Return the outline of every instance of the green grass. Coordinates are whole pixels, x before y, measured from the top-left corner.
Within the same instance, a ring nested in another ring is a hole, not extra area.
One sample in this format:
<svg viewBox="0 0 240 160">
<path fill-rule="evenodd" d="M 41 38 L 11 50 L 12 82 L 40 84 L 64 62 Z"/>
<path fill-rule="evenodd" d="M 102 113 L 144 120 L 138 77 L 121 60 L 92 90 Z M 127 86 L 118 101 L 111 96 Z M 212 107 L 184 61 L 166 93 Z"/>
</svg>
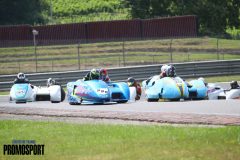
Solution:
<svg viewBox="0 0 240 160">
<path fill-rule="evenodd" d="M 11 143 L 13 139 L 20 140 L 34 140 L 40 144 L 45 144 L 45 154 L 43 157 L 37 156 L 22 156 L 23 159 L 33 159 L 31 158 L 42 159 L 93 159 L 114 159 L 118 160 L 127 159 L 190 159 L 210 159 L 208 160 L 220 159 L 237 160 L 240 156 L 240 127 L 222 127 L 218 128 L 198 127 L 147 126 L 113 125 L 70 124 L 57 122 L 42 122 L 20 121 L 0 121 L 0 126 L 1 130 L 0 135 L 0 139 L 1 145 Z M 11 158 L 9 159 L 22 158 L 19 156 L 3 156 L 1 153 L 0 159 Z"/>
<path fill-rule="evenodd" d="M 236 81 L 240 81 L 240 75 L 236 75 L 230 76 L 231 75 L 227 76 L 217 76 L 209 77 L 205 77 L 203 78 L 207 81 L 206 82 L 210 83 L 221 82 L 230 82 L 234 80 Z M 192 78 L 188 78 L 190 79 L 186 79 L 188 80 L 192 80 Z"/>
<path fill-rule="evenodd" d="M 237 75 L 233 76 L 221 76 L 211 77 L 207 77 L 204 79 L 208 82 L 212 82 L 210 83 L 217 82 L 229 82 L 235 80 L 236 81 L 240 81 L 240 75 Z"/>
<path fill-rule="evenodd" d="M 0 91 L 0 95 L 9 95 L 9 92 L 11 91 Z"/>
<path fill-rule="evenodd" d="M 137 65 L 152 64 L 166 63 L 170 62 L 170 46 L 171 40 L 167 39 L 161 40 L 152 40 L 130 41 L 124 42 L 125 60 L 127 66 Z M 79 52 L 80 56 L 81 69 L 90 69 L 96 67 L 108 67 L 106 68 L 123 66 L 123 42 L 105 42 L 103 43 L 80 44 Z M 195 38 L 173 39 L 172 44 L 173 62 L 203 61 L 208 60 L 218 60 L 217 51 L 217 38 L 210 38 L 204 37 L 202 38 Z M 77 70 L 78 68 L 78 63 L 77 59 L 78 53 L 77 45 L 57 45 L 53 46 L 38 46 L 37 49 L 38 67 L 40 72 L 56 71 Z M 31 47 L 0 48 L 0 59 L 4 61 L 0 65 L 0 74 L 12 74 L 20 71 L 28 73 L 35 72 L 35 58 L 34 49 L 31 45 Z M 219 39 L 219 60 L 223 59 L 227 60 L 232 59 L 240 59 L 240 54 L 234 52 L 240 50 L 239 44 L 240 40 L 235 40 Z"/>
<path fill-rule="evenodd" d="M 120 0 L 100 0 L 102 1 L 96 0 L 80 0 L 82 1 L 76 0 L 52 0 L 53 12 L 53 23 L 71 23 L 82 22 L 95 21 L 110 20 L 129 19 L 130 17 L 129 10 L 130 9 L 125 6 L 124 1 Z M 47 1 L 49 4 L 50 6 L 50 1 Z"/>
</svg>

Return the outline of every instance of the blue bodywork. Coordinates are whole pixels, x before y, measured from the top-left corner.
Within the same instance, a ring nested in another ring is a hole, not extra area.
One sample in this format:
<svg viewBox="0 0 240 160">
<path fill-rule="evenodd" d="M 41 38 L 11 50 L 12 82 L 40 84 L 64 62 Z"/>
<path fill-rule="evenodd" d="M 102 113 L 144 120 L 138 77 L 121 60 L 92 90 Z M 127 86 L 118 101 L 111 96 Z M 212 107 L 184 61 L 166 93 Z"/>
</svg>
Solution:
<svg viewBox="0 0 240 160">
<path fill-rule="evenodd" d="M 91 80 L 87 81 L 79 80 L 75 82 L 71 82 L 67 83 L 67 87 L 68 95 L 67 93 L 68 102 L 71 104 L 79 104 L 83 103 L 88 104 L 102 104 L 112 102 L 116 102 L 123 103 L 128 101 L 130 96 L 129 86 L 125 83 L 119 82 L 121 83 L 105 83 L 104 81 L 100 80 Z"/>
<path fill-rule="evenodd" d="M 14 84 L 11 89 L 10 96 L 11 96 L 11 100 L 12 100 L 16 102 L 26 102 L 32 99 L 29 97 L 29 93 L 28 93 L 31 89 L 28 83 L 21 83 L 19 84 Z"/>
<path fill-rule="evenodd" d="M 191 87 L 189 87 L 189 98 L 194 99 L 203 99 L 207 97 L 207 91 L 208 89 L 202 80 L 196 79 L 198 80 L 191 80 L 189 83 Z"/>
<path fill-rule="evenodd" d="M 149 101 L 157 101 L 160 99 L 174 100 L 185 99 L 200 99 L 205 98 L 207 93 L 207 89 L 202 80 L 194 80 L 192 81 L 188 84 L 182 79 L 180 77 L 176 77 L 172 78 L 172 77 L 159 78 L 159 76 L 155 76 L 150 79 L 146 81 L 143 81 L 142 85 L 145 89 L 146 97 Z"/>
</svg>

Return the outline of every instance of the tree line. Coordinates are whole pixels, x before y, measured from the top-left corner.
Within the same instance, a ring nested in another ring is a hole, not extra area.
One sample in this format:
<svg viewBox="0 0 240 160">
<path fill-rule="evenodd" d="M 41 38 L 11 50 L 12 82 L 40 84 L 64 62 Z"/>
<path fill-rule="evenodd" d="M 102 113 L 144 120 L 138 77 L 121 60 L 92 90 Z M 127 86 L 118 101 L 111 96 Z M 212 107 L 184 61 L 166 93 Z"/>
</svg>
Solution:
<svg viewBox="0 0 240 160">
<path fill-rule="evenodd" d="M 240 0 L 127 0 L 127 4 L 131 7 L 131 14 L 132 18 L 143 18 L 141 19 L 149 18 L 164 17 L 168 16 L 191 15 L 197 15 L 199 24 L 199 29 L 200 33 L 204 35 L 208 35 L 225 34 L 227 28 L 233 29 L 234 28 L 239 28 L 240 24 Z"/>
</svg>

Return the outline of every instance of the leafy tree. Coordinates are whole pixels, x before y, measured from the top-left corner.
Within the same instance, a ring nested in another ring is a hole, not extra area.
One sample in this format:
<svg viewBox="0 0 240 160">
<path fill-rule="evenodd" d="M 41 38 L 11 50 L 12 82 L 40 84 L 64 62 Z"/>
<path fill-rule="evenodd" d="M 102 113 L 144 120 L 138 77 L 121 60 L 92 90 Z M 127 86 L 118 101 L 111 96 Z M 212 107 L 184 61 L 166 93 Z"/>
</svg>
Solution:
<svg viewBox="0 0 240 160">
<path fill-rule="evenodd" d="M 221 34 L 225 33 L 227 28 L 238 28 L 240 25 L 240 0 L 127 0 L 129 5 L 131 8 L 131 13 L 133 18 L 145 18 L 164 17 L 168 16 L 189 15 L 197 15 L 199 20 L 200 29 L 200 33 L 205 34 Z"/>
<path fill-rule="evenodd" d="M 44 15 L 47 11 L 48 6 L 49 7 L 45 0 L 1 0 L 0 3 L 1 8 L 0 11 L 0 25 L 19 24 L 41 24 L 45 22 L 45 18 Z"/>
<path fill-rule="evenodd" d="M 150 15 L 150 0 L 128 0 L 128 3 L 131 8 L 131 12 L 132 18 L 138 18 L 145 19 L 143 18 L 148 18 L 152 17 Z"/>
</svg>

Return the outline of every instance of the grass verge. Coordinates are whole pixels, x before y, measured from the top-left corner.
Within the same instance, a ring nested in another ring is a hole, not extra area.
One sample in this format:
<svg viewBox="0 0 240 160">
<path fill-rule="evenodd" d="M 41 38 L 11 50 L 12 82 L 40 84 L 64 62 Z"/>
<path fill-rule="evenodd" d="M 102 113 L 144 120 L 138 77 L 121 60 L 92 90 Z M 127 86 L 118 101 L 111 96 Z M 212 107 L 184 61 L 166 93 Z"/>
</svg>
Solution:
<svg viewBox="0 0 240 160">
<path fill-rule="evenodd" d="M 240 75 L 235 75 L 231 76 L 219 76 L 209 77 L 205 77 L 203 78 L 207 81 L 206 82 L 210 83 L 219 82 L 230 82 L 234 80 L 236 81 L 240 81 Z M 190 80 L 191 79 L 191 80 L 194 78 L 192 78 L 186 80 Z"/>
<path fill-rule="evenodd" d="M 129 66 L 153 64 L 168 63 L 171 61 L 176 62 L 186 62 L 212 60 L 223 60 L 238 59 L 240 58 L 239 49 L 239 40 L 217 39 L 215 38 L 202 37 L 198 38 L 189 38 L 173 39 L 172 41 L 169 39 L 147 40 L 136 41 L 114 42 L 91 43 L 87 44 L 80 44 L 80 46 L 76 44 L 66 45 L 38 46 L 35 54 L 33 46 L 23 47 L 0 48 L 0 57 L 1 61 L 0 66 L 0 74 L 10 74 L 20 72 L 31 73 L 36 71 L 36 66 L 39 72 L 77 70 L 80 65 L 80 69 L 88 69 L 98 67 L 107 67 L 107 68 L 123 66 Z M 37 57 L 37 66 L 35 61 Z M 78 64 L 78 58 L 79 56 L 79 63 Z M 172 60 L 171 58 L 171 54 L 172 52 Z"/>
<path fill-rule="evenodd" d="M 120 159 L 153 159 L 209 159 L 230 159 L 237 160 L 240 156 L 240 127 L 230 127 L 210 128 L 190 127 L 154 126 L 108 125 L 71 124 L 56 122 L 42 122 L 20 121 L 0 121 L 0 126 L 1 130 L 0 135 L 0 140 L 1 144 L 11 144 L 13 139 L 18 140 L 34 140 L 39 144 L 45 144 L 45 156 L 8 156 L 0 155 L 0 159 L 17 159 L 15 158 L 32 159 L 34 158 L 39 159 L 66 159 Z"/>
</svg>

